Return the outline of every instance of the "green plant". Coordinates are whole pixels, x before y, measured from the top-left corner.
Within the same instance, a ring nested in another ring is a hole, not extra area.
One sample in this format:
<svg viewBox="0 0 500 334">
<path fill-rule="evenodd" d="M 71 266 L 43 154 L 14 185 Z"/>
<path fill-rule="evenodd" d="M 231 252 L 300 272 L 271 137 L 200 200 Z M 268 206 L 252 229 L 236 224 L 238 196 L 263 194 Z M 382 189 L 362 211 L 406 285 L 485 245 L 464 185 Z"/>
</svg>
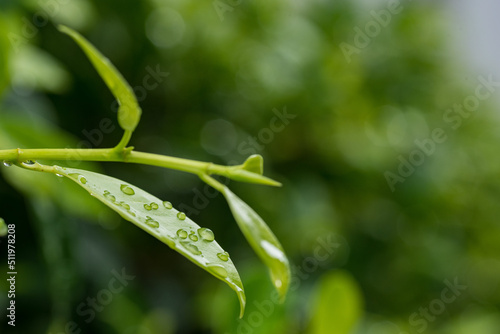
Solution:
<svg viewBox="0 0 500 334">
<path fill-rule="evenodd" d="M 32 171 L 50 173 L 71 179 L 86 190 L 93 196 L 118 213 L 125 219 L 133 223 L 227 284 L 237 293 L 241 307 L 240 318 L 244 312 L 246 299 L 242 283 L 237 270 L 228 255 L 215 240 L 213 232 L 209 229 L 200 227 L 183 213 L 173 208 L 170 202 L 161 200 L 137 187 L 121 180 L 89 171 L 39 163 L 63 160 L 84 161 L 119 162 L 142 164 L 174 169 L 195 174 L 202 180 L 222 193 L 226 199 L 238 225 L 254 250 L 269 269 L 273 284 L 283 300 L 287 292 L 290 279 L 289 264 L 282 247 L 276 237 L 258 214 L 224 185 L 210 175 L 217 175 L 238 181 L 274 186 L 281 186 L 278 182 L 263 176 L 263 158 L 259 155 L 250 156 L 243 164 L 235 166 L 227 166 L 135 151 L 134 147 L 128 146 L 130 139 L 140 120 L 142 111 L 131 88 L 114 66 L 92 45 L 78 33 L 64 26 L 59 26 L 60 31 L 67 34 L 75 40 L 86 54 L 119 103 L 118 122 L 125 133 L 117 146 L 107 149 L 22 149 L 0 150 L 0 158 L 6 166 L 14 165 Z M 5 224 L 0 218 L 0 226 Z"/>
</svg>

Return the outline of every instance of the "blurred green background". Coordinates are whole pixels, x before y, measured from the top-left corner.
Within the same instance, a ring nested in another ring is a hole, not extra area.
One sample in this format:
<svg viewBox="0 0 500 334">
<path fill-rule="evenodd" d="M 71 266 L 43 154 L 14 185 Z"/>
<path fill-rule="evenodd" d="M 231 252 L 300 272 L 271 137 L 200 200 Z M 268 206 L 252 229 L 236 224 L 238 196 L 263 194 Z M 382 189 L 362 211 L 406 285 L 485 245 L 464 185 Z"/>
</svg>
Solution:
<svg viewBox="0 0 500 334">
<path fill-rule="evenodd" d="M 235 224 L 225 201 L 191 174 L 135 165 L 58 162 L 65 166 L 86 168 L 126 180 L 172 203 L 200 225 L 210 227 L 239 270 L 247 293 L 248 306 L 244 319 L 238 320 L 239 304 L 230 288 L 126 221 L 68 181 L 13 168 L 0 167 L 0 216 L 16 226 L 17 265 L 16 328 L 6 325 L 7 287 L 5 278 L 0 279 L 0 333 L 118 333 L 317 334 L 498 333 L 500 328 L 499 156 L 500 126 L 493 93 L 483 99 L 474 97 L 481 82 L 460 62 L 448 44 L 450 33 L 444 10 L 429 2 L 404 2 L 322 1 L 239 1 L 24 0 L 0 2 L 0 148 L 113 147 L 121 138 L 113 97 L 79 48 L 54 26 L 61 23 L 80 31 L 115 64 L 134 88 L 145 114 L 131 142 L 139 150 L 223 164 L 239 164 L 254 152 L 264 155 L 266 174 L 285 184 L 279 189 L 232 183 L 230 187 L 261 214 L 281 241 L 293 266 L 293 277 L 287 302 L 278 305 L 265 268 L 255 256 Z M 110 281 L 122 270 L 133 277 L 117 294 L 106 293 Z M 0 278 L 7 276 L 4 238 Z M 454 105 L 466 103 L 473 112 L 453 110 Z M 439 128 L 443 134 L 429 141 Z M 489 90 L 479 87 L 483 97 Z M 414 142 L 427 143 L 422 149 Z"/>
</svg>

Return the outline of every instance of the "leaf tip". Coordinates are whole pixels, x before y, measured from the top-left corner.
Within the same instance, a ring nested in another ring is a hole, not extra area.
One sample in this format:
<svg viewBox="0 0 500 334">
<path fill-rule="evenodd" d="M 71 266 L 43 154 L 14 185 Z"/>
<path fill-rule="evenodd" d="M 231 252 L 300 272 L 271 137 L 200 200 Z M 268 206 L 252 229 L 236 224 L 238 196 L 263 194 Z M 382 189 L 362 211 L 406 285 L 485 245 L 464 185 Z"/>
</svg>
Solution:
<svg viewBox="0 0 500 334">
<path fill-rule="evenodd" d="M 244 169 L 238 168 L 234 168 L 236 169 L 231 170 L 228 176 L 231 180 L 232 179 L 236 181 L 251 183 L 278 187 L 281 186 L 281 183 L 269 178 L 259 174 Z"/>
<path fill-rule="evenodd" d="M 279 301 L 282 305 L 286 299 L 289 287 L 289 275 L 282 280 L 283 279 L 275 279 L 273 283 L 279 295 Z"/>
<path fill-rule="evenodd" d="M 245 294 L 243 290 L 240 290 L 236 292 L 240 303 L 240 311 L 239 318 L 242 319 L 244 315 L 246 306 L 246 298 Z"/>
<path fill-rule="evenodd" d="M 282 183 L 271 179 L 269 179 L 269 181 L 268 185 L 276 187 L 282 187 L 283 185 Z"/>
<path fill-rule="evenodd" d="M 289 262 L 283 251 L 283 257 L 280 262 L 278 266 L 270 266 L 270 272 L 271 280 L 275 289 L 278 293 L 280 303 L 283 303 L 285 300 L 289 289 L 291 274 Z"/>
<path fill-rule="evenodd" d="M 75 31 L 68 27 L 64 25 L 60 24 L 58 26 L 57 24 L 57 29 L 62 33 L 69 35 L 72 35 L 76 32 Z"/>
</svg>

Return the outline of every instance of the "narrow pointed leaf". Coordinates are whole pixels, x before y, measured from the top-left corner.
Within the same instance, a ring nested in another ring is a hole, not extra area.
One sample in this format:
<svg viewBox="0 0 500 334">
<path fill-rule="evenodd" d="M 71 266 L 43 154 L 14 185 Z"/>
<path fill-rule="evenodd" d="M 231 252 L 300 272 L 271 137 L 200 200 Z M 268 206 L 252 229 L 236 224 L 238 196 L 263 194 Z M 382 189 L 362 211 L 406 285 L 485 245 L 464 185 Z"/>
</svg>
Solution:
<svg viewBox="0 0 500 334">
<path fill-rule="evenodd" d="M 286 295 L 289 286 L 290 278 L 290 269 L 288 260 L 281 245 L 273 233 L 261 217 L 243 201 L 226 187 L 223 187 L 223 193 L 229 205 L 233 215 L 244 235 L 253 249 L 270 270 L 271 279 L 281 298 L 283 300 Z"/>
<path fill-rule="evenodd" d="M 214 239 L 213 233 L 209 230 L 202 228 L 182 213 L 173 208 L 171 204 L 163 201 L 137 187 L 115 178 L 92 172 L 55 166 L 55 171 L 59 174 L 69 178 L 85 189 L 93 196 L 118 213 L 125 219 L 131 222 L 167 245 L 194 263 L 226 283 L 236 292 L 240 302 L 242 317 L 245 306 L 245 296 L 242 283 L 238 273 L 233 263 L 227 254 Z"/>
<path fill-rule="evenodd" d="M 244 169 L 238 168 L 230 169 L 226 176 L 231 179 L 237 181 L 251 183 L 266 185 L 280 187 L 282 184 L 276 181 L 262 175 Z"/>
<path fill-rule="evenodd" d="M 87 56 L 116 99 L 117 99 L 120 106 L 118 112 L 118 120 L 122 129 L 128 131 L 134 131 L 140 120 L 142 111 L 139 105 L 131 87 L 120 73 L 110 61 L 104 56 L 87 40 L 77 32 L 65 26 L 60 25 L 59 30 L 68 35 L 80 46 Z"/>
</svg>

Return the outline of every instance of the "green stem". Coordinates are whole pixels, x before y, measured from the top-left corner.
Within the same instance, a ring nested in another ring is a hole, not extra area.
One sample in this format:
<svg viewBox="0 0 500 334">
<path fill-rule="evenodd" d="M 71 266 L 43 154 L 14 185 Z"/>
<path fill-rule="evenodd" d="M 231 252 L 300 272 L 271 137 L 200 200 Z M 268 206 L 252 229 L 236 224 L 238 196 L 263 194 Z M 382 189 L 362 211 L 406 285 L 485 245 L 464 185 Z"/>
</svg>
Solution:
<svg viewBox="0 0 500 334">
<path fill-rule="evenodd" d="M 205 173 L 213 173 L 225 176 L 228 176 L 228 171 L 231 167 L 216 165 L 209 163 L 155 154 L 132 151 L 125 155 L 120 151 L 114 149 L 22 149 L 0 150 L 0 160 L 16 162 L 20 163 L 30 160 L 87 161 L 114 162 L 124 162 L 142 164 L 168 168 L 196 174 Z"/>
<path fill-rule="evenodd" d="M 113 149 L 117 152 L 123 152 L 123 151 L 129 143 L 132 136 L 133 131 L 127 130 L 125 130 L 124 134 L 121 140 L 117 146 Z"/>
<path fill-rule="evenodd" d="M 253 183 L 274 186 L 280 186 L 280 183 L 258 174 L 243 169 L 245 165 L 235 166 L 226 166 L 180 158 L 148 153 L 133 151 L 133 147 L 118 149 L 126 139 L 115 148 L 101 149 L 22 149 L 0 150 L 0 161 L 2 160 L 19 164 L 28 160 L 55 161 L 84 161 L 117 162 L 131 163 L 155 166 L 172 169 L 199 175 L 206 175 L 217 174 L 237 181 Z"/>
</svg>

